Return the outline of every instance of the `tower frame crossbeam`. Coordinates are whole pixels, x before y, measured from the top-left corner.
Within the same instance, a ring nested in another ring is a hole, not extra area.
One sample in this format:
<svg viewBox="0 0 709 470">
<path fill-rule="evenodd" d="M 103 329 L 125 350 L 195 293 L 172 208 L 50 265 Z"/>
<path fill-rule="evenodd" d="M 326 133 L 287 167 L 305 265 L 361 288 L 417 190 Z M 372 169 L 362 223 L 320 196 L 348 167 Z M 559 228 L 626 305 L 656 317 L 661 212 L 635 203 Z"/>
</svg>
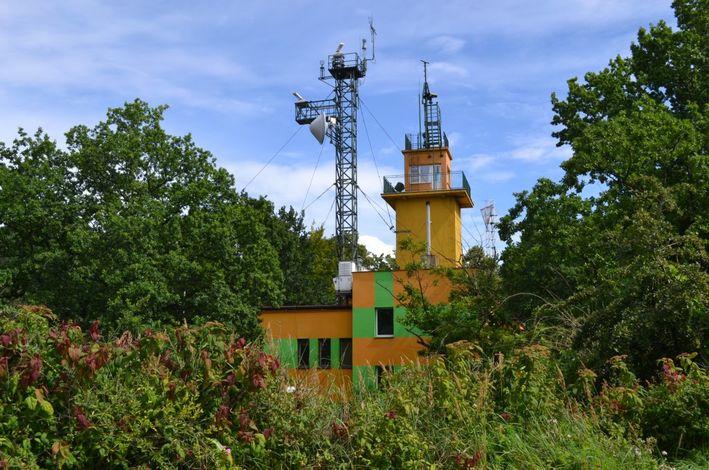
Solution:
<svg viewBox="0 0 709 470">
<path fill-rule="evenodd" d="M 342 53 L 338 52 L 328 57 L 326 70 L 324 60 L 320 66 L 320 81 L 330 82 L 333 89 L 333 98 L 313 101 L 300 100 L 295 103 L 295 121 L 302 125 L 312 123 L 319 115 L 324 114 L 330 120 L 326 135 L 335 148 L 335 187 L 336 191 L 335 208 L 335 235 L 337 243 L 338 257 L 339 261 L 356 261 L 358 249 L 357 182 L 357 120 L 359 105 L 359 80 L 366 76 L 367 62 L 373 59 L 362 58 L 356 53 Z"/>
</svg>

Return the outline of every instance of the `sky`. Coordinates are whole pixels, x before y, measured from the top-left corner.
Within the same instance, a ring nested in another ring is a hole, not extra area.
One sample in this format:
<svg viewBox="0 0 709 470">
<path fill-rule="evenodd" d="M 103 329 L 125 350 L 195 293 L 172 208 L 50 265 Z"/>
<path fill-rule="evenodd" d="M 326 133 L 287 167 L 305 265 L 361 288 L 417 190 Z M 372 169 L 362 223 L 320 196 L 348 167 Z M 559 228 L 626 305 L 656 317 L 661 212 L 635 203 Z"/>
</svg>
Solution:
<svg viewBox="0 0 709 470">
<path fill-rule="evenodd" d="M 343 41 L 346 51 L 357 51 L 362 38 L 369 38 L 368 18 L 372 16 L 376 30 L 375 55 L 360 89 L 362 104 L 359 127 L 358 181 L 373 203 L 359 197 L 359 238 L 372 252 L 387 253 L 393 248 L 395 235 L 388 229 L 390 215 L 380 197 L 382 176 L 403 173 L 403 134 L 418 130 L 418 96 L 423 78 L 421 59 L 429 61 L 429 85 L 439 96 L 444 130 L 450 139 L 454 170 L 466 172 L 476 206 L 463 212 L 465 248 L 480 244 L 484 230 L 479 209 L 492 200 L 501 216 L 514 204 L 514 193 L 530 189 L 539 177 L 560 178 L 559 164 L 572 154 L 569 148 L 554 145 L 550 93 L 566 94 L 566 80 L 603 69 L 615 55 L 627 56 L 638 29 L 662 20 L 675 25 L 669 0 L 553 0 L 381 1 L 337 2 L 289 0 L 176 1 L 0 0 L 0 141 L 11 142 L 19 126 L 32 131 L 40 127 L 62 144 L 66 130 L 79 123 L 92 126 L 105 117 L 107 109 L 141 97 L 152 105 L 169 104 L 163 127 L 175 135 L 191 133 L 198 146 L 211 151 L 219 164 L 235 174 L 236 186 L 254 196 L 265 195 L 277 206 L 306 207 L 306 222 L 334 233 L 333 197 L 334 149 L 327 143 L 323 146 L 294 122 L 293 90 L 310 99 L 324 99 L 330 88 L 318 80 L 319 64 Z"/>
</svg>

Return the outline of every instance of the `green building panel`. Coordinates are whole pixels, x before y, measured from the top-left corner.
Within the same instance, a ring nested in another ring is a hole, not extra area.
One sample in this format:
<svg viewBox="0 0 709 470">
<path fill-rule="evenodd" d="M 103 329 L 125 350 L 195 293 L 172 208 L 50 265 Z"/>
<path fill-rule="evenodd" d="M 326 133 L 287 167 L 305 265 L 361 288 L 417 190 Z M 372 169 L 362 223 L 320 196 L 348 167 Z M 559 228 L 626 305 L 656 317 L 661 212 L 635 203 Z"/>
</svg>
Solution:
<svg viewBox="0 0 709 470">
<path fill-rule="evenodd" d="M 353 308 L 353 336 L 356 338 L 370 338 L 375 337 L 376 329 L 375 325 L 376 317 L 376 308 Z M 400 322 L 406 313 L 405 307 L 394 307 L 394 337 L 412 337 L 416 335 L 408 329 Z"/>
<path fill-rule="evenodd" d="M 331 368 L 336 369 L 340 369 L 340 343 L 339 338 L 331 338 Z"/>
<path fill-rule="evenodd" d="M 277 350 L 275 352 L 283 366 L 287 368 L 297 368 L 297 339 L 287 338 L 283 339 L 274 340 L 273 344 Z"/>
<path fill-rule="evenodd" d="M 375 308 L 363 308 L 359 307 L 357 308 L 353 308 L 353 312 L 352 316 L 353 320 L 353 337 L 358 338 L 370 338 L 375 336 Z"/>
<path fill-rule="evenodd" d="M 276 355 L 284 368 L 298 368 L 297 347 L 297 339 L 276 339 L 269 342 L 265 343 L 264 348 L 265 352 Z M 309 338 L 309 364 L 310 368 L 317 368 L 319 364 L 319 345 L 318 338 Z M 336 369 L 340 369 L 340 338 L 330 338 L 331 352 L 331 368 Z"/>
<path fill-rule="evenodd" d="M 316 368 L 318 365 L 318 338 L 309 338 L 309 368 Z"/>
<path fill-rule="evenodd" d="M 375 303 L 375 307 L 394 307 L 394 287 L 393 272 L 375 272 L 374 275 Z"/>
<path fill-rule="evenodd" d="M 356 389 L 374 389 L 377 387 L 376 378 L 376 371 L 374 366 L 353 366 L 352 372 L 353 376 L 353 384 Z"/>
<path fill-rule="evenodd" d="M 412 337 L 416 336 L 415 332 L 420 335 L 420 330 L 413 328 L 404 326 L 401 322 L 403 318 L 406 314 L 406 309 L 403 307 L 394 307 L 394 337 Z"/>
</svg>

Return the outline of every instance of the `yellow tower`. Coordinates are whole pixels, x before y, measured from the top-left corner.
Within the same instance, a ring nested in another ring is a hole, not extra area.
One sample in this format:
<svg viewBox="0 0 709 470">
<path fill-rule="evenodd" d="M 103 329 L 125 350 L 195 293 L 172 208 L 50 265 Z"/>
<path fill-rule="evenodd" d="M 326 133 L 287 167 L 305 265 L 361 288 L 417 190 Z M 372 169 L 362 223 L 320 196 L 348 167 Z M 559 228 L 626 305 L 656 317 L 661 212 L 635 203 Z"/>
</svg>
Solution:
<svg viewBox="0 0 709 470">
<path fill-rule="evenodd" d="M 473 207 L 469 184 L 463 171 L 452 171 L 452 160 L 446 135 L 441 130 L 440 110 L 436 95 L 429 90 L 424 62 L 425 77 L 422 98 L 423 130 L 416 134 L 406 136 L 404 154 L 404 175 L 385 177 L 382 197 L 396 212 L 396 261 L 402 267 L 413 261 L 420 261 L 429 266 L 458 266 L 463 254 L 461 209 Z M 411 239 L 413 247 L 424 248 L 423 259 L 418 259 L 419 253 L 402 249 L 402 242 Z"/>
</svg>

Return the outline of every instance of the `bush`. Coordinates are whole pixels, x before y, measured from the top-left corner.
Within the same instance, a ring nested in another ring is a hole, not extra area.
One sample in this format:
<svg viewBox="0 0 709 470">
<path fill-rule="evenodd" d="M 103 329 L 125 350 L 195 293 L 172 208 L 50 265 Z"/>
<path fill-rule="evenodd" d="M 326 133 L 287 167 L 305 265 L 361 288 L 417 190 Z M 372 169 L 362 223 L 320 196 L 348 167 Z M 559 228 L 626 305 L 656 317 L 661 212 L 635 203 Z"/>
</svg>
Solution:
<svg viewBox="0 0 709 470">
<path fill-rule="evenodd" d="M 156 332 L 146 329 L 136 338 L 127 332 L 115 341 L 102 341 L 97 321 L 86 333 L 74 324 L 58 323 L 52 312 L 40 307 L 23 307 L 18 309 L 6 308 L 0 312 L 0 386 L 2 390 L 0 415 L 0 466 L 42 467 L 67 466 L 93 467 L 108 462 L 117 466 L 142 465 L 169 467 L 177 465 L 211 467 L 222 464 L 232 457 L 226 450 L 229 443 L 238 441 L 251 443 L 263 440 L 265 430 L 248 418 L 249 401 L 262 391 L 279 366 L 276 359 L 248 345 L 220 324 L 210 322 L 199 328 L 184 326 L 165 332 Z"/>
<path fill-rule="evenodd" d="M 535 344 L 487 359 L 474 344 L 462 342 L 449 346 L 446 357 L 432 357 L 429 364 L 405 366 L 387 375 L 383 390 L 321 390 L 280 369 L 278 361 L 217 323 L 159 331 L 146 328 L 134 337 L 128 332 L 115 339 L 102 338 L 98 322 L 86 332 L 74 324 L 60 323 L 49 310 L 41 307 L 0 308 L 0 467 L 116 467 L 271 468 L 275 467 L 470 468 L 655 468 L 661 465 L 659 450 L 695 447 L 693 462 L 707 461 L 701 445 L 706 438 L 706 373 L 683 356 L 678 367 L 665 361 L 665 381 L 643 388 L 619 358 L 612 366 L 616 377 L 594 396 L 592 373 L 579 374 L 587 383 L 588 403 L 573 398 L 553 356 L 546 348 Z"/>
<path fill-rule="evenodd" d="M 619 429 L 656 441 L 658 450 L 662 455 L 685 456 L 695 450 L 700 449 L 709 441 L 709 374 L 692 360 L 697 354 L 683 354 L 677 358 L 681 366 L 676 366 L 672 359 L 666 358 L 660 361 L 661 371 L 657 380 L 643 387 L 626 365 L 623 356 L 614 357 L 610 363 L 612 377 L 610 382 L 604 382 L 599 395 L 593 398 L 596 411 L 601 415 L 607 429 Z"/>
</svg>

